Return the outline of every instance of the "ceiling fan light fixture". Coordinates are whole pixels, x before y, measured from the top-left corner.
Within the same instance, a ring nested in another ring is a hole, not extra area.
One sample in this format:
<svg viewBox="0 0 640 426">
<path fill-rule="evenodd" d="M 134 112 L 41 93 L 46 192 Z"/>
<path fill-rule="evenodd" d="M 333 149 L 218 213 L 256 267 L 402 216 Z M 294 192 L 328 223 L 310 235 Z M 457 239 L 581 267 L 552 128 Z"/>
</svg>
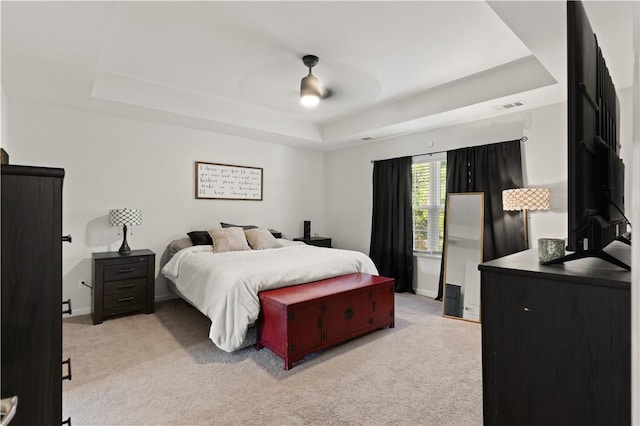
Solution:
<svg viewBox="0 0 640 426">
<path fill-rule="evenodd" d="M 318 105 L 321 97 L 321 92 L 319 80 L 314 76 L 310 73 L 305 77 L 301 81 L 300 97 L 300 101 L 303 106 L 308 107 L 313 107 Z"/>
<path fill-rule="evenodd" d="M 322 96 L 322 90 L 318 78 L 312 75 L 312 69 L 318 62 L 318 57 L 314 55 L 305 55 L 302 59 L 304 64 L 309 68 L 309 74 L 301 80 L 300 95 L 300 101 L 303 106 L 310 108 L 318 105 Z"/>
</svg>

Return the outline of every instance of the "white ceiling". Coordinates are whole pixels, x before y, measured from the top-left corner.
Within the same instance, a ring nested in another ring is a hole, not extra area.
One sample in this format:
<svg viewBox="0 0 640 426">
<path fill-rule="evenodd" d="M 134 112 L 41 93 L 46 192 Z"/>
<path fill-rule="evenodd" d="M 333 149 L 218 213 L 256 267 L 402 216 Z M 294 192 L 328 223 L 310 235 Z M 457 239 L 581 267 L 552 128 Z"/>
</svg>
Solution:
<svg viewBox="0 0 640 426">
<path fill-rule="evenodd" d="M 9 99 L 20 98 L 203 129 L 261 140 L 326 150 L 361 143 L 364 136 L 379 139 L 513 112 L 495 107 L 517 101 L 524 103 L 519 110 L 560 102 L 566 98 L 566 4 L 561 1 L 508 1 L 308 2 L 237 1 L 163 2 L 1 2 L 2 86 Z M 585 6 L 618 89 L 631 87 L 633 2 L 586 2 Z M 321 58 L 313 72 L 333 94 L 314 109 L 306 109 L 299 104 L 299 85 L 307 70 L 300 57 L 313 53 Z"/>
</svg>

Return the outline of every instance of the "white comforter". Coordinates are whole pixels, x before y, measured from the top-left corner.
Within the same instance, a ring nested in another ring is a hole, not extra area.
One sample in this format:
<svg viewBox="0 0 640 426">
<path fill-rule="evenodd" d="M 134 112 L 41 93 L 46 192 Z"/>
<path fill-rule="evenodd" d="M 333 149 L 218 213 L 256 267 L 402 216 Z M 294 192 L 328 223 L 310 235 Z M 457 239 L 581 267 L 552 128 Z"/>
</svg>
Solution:
<svg viewBox="0 0 640 426">
<path fill-rule="evenodd" d="M 231 352 L 241 347 L 249 325 L 257 320 L 260 308 L 258 295 L 259 291 L 309 282 L 351 273 L 360 272 L 378 275 L 378 271 L 369 257 L 360 252 L 347 250 L 322 248 L 280 239 L 284 247 L 272 249 L 216 253 L 212 253 L 212 246 L 196 246 L 181 250 L 164 266 L 161 273 L 174 283 L 181 295 L 207 316 L 212 321 L 209 337 L 222 350 Z"/>
</svg>

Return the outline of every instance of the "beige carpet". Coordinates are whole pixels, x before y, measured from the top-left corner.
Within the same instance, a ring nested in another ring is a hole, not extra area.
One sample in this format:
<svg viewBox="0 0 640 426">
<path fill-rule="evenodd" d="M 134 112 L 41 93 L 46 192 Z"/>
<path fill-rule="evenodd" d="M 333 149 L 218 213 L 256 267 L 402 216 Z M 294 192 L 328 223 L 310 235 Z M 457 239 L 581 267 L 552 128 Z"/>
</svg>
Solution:
<svg viewBox="0 0 640 426">
<path fill-rule="evenodd" d="M 63 419 L 70 415 L 73 425 L 476 425 L 482 424 L 481 342 L 479 324 L 440 317 L 441 303 L 428 298 L 407 294 L 396 294 L 396 328 L 377 331 L 329 350 L 311 356 L 288 371 L 284 371 L 282 360 L 266 349 L 247 348 L 232 354 L 218 350 L 208 338 L 209 320 L 180 299 L 157 304 L 155 314 L 128 316 L 93 326 L 88 315 L 66 319 L 63 326 L 64 357 L 72 357 L 73 380 L 64 382 Z"/>
</svg>

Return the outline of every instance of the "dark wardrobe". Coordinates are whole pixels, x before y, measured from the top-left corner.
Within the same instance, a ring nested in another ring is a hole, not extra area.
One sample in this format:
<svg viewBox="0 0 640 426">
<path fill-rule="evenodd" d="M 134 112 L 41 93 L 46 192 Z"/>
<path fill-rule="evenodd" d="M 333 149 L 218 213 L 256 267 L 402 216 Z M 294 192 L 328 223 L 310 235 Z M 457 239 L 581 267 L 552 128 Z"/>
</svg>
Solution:
<svg viewBox="0 0 640 426">
<path fill-rule="evenodd" d="M 10 425 L 53 425 L 62 423 L 62 379 L 70 379 L 71 373 L 70 361 L 62 362 L 62 314 L 71 312 L 70 301 L 62 302 L 62 241 L 70 241 L 70 236 L 62 237 L 62 190 L 64 169 L 6 165 L 1 165 L 1 174 L 1 398 L 18 397 L 17 411 Z M 68 418 L 64 423 L 71 423 Z"/>
</svg>

